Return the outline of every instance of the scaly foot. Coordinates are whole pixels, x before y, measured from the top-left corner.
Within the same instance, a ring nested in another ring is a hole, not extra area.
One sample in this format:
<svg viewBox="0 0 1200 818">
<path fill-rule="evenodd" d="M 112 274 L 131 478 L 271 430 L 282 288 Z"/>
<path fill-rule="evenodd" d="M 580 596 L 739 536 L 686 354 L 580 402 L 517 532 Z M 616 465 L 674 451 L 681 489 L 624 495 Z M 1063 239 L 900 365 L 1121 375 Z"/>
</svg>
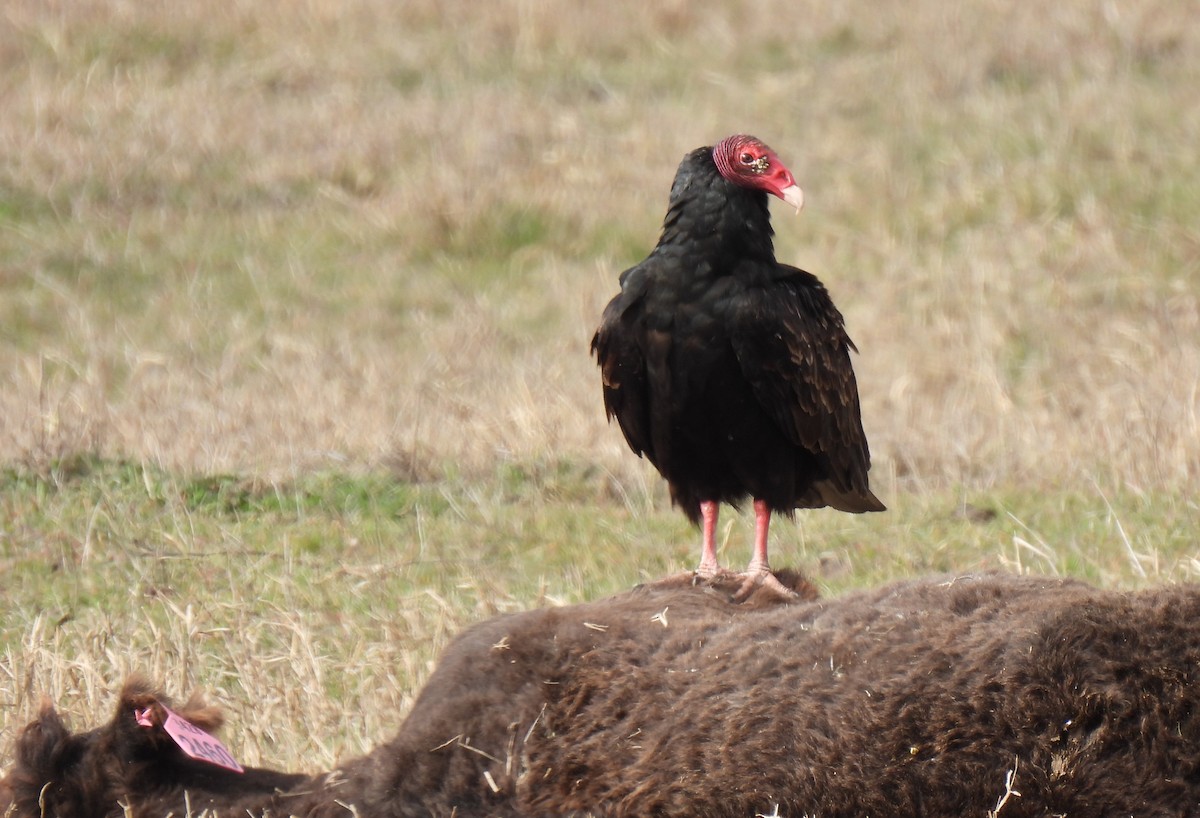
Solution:
<svg viewBox="0 0 1200 818">
<path fill-rule="evenodd" d="M 753 561 L 746 571 L 738 575 L 742 578 L 742 584 L 734 596 L 735 602 L 745 602 L 761 590 L 771 593 L 786 601 L 796 600 L 800 598 L 795 591 L 782 584 L 766 565 L 756 565 Z"/>
</svg>

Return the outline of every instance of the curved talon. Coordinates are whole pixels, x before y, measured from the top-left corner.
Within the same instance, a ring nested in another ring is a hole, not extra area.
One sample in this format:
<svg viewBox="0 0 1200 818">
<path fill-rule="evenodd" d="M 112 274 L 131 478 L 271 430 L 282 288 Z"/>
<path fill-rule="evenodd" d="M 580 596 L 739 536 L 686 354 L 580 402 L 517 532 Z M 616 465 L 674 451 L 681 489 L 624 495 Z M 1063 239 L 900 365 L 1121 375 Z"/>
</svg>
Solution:
<svg viewBox="0 0 1200 818">
<path fill-rule="evenodd" d="M 745 602 L 760 588 L 774 593 L 787 600 L 800 599 L 799 594 L 786 586 L 766 567 L 757 568 L 752 565 L 750 569 L 738 575 L 743 578 L 743 582 L 733 598 L 735 602 Z"/>
<path fill-rule="evenodd" d="M 645 583 L 638 587 L 665 589 L 674 588 L 707 587 L 728 595 L 729 601 L 739 604 L 768 602 L 768 599 L 755 599 L 760 593 L 784 602 L 798 601 L 806 597 L 783 584 L 769 569 L 738 572 L 725 568 L 719 568 L 710 575 L 703 574 L 700 570 L 678 573 Z"/>
</svg>

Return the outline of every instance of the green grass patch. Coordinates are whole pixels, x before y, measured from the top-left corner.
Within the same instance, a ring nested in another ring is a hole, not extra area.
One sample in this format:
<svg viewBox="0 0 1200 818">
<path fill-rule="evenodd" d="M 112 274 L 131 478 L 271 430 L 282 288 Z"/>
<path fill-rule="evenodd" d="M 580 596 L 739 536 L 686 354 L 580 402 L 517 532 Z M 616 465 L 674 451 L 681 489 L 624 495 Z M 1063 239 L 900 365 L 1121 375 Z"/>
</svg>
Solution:
<svg viewBox="0 0 1200 818">
<path fill-rule="evenodd" d="M 219 475 L 182 478 L 143 464 L 78 457 L 56 462 L 42 473 L 10 468 L 0 474 L 0 507 L 6 524 L 0 559 L 30 578 L 9 591 L 14 606 L 45 605 L 47 598 L 68 609 L 134 604 L 140 594 L 203 588 L 206 595 L 238 594 L 248 580 L 238 575 L 240 564 L 261 565 L 260 581 L 274 571 L 312 578 L 364 565 L 393 567 L 387 583 L 394 592 L 409 595 L 430 587 L 448 593 L 485 575 L 502 593 L 528 599 L 544 581 L 571 598 L 587 598 L 688 566 L 697 558 L 699 536 L 660 495 L 650 507 L 632 507 L 594 468 L 570 460 L 505 465 L 494 477 L 451 478 L 417 485 L 383 474 L 318 474 L 274 484 L 249 476 Z M 775 563 L 801 567 L 831 591 L 920 573 L 999 569 L 1084 576 L 1105 584 L 1177 577 L 1188 570 L 1199 511 L 1180 497 L 1067 491 L 1051 497 L 1014 488 L 980 493 L 897 498 L 889 512 L 859 517 L 823 510 L 797 513 L 796 524 L 779 519 L 773 527 Z M 733 567 L 749 558 L 752 515 L 727 510 L 722 519 L 722 558 Z M 215 573 L 233 585 L 215 589 L 208 581 Z"/>
</svg>

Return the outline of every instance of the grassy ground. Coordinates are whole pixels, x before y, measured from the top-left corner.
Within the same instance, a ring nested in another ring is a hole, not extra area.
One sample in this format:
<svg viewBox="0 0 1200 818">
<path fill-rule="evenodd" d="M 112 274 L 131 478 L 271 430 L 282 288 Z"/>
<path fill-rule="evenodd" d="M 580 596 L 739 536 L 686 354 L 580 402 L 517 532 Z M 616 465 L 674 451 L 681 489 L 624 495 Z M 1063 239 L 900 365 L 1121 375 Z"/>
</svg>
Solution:
<svg viewBox="0 0 1200 818">
<path fill-rule="evenodd" d="M 178 694 L 202 684 L 233 712 L 230 743 L 243 759 L 315 769 L 391 734 L 443 643 L 459 626 L 503 610 L 589 598 L 693 565 L 699 539 L 669 507 L 659 479 L 605 423 L 587 341 L 619 272 L 653 245 L 676 163 L 687 150 L 738 130 L 764 137 L 795 170 L 809 201 L 800 219 L 777 212 L 778 254 L 825 279 L 863 353 L 856 359 L 877 489 L 891 511 L 865 518 L 816 511 L 774 529 L 776 563 L 802 566 L 827 593 L 918 573 L 992 568 L 1073 574 L 1115 587 L 1195 578 L 1200 521 L 1200 21 L 1183 3 L 901 4 L 730 3 L 704 11 L 682 3 L 281 2 L 143 4 L 14 0 L 0 12 L 0 535 L 0 748 L 48 692 L 82 725 L 99 719 L 124 673 L 142 668 Z M 750 520 L 727 514 L 721 527 L 730 564 L 749 557 Z"/>
</svg>

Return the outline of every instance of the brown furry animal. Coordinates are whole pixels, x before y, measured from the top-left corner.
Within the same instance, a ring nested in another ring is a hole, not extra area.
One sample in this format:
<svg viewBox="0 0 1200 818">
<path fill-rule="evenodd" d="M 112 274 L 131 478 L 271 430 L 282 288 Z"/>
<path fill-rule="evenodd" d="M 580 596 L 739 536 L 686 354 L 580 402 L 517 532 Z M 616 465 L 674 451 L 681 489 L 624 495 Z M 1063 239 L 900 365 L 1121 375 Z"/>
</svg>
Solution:
<svg viewBox="0 0 1200 818">
<path fill-rule="evenodd" d="M 420 815 L 494 816 L 908 816 L 1187 815 L 1200 810 L 1200 590 L 1174 587 L 1134 593 L 1100 591 L 1078 582 L 1005 576 L 974 576 L 906 582 L 827 601 L 789 602 L 763 595 L 742 606 L 729 601 L 736 587 L 643 589 L 596 602 L 500 617 L 469 629 L 451 645 L 395 739 L 332 773 L 308 777 L 255 769 L 240 775 L 186 759 L 152 727 L 137 726 L 133 714 L 151 695 L 140 681 L 127 685 L 110 725 L 71 736 L 50 708 L 24 730 L 17 744 L 16 760 L 0 787 L 0 810 L 21 818 L 109 818 L 154 816 L 198 814 L 395 818 Z M 194 702 L 182 708 L 186 717 L 213 728 L 219 717 Z"/>
<path fill-rule="evenodd" d="M 107 726 L 72 735 L 48 701 L 35 721 L 25 727 L 17 740 L 15 765 L 0 783 L 0 815 L 39 816 L 66 818 L 123 814 L 120 802 L 142 804 L 183 802 L 183 791 L 195 792 L 203 798 L 203 793 L 220 794 L 222 805 L 236 803 L 239 797 L 249 794 L 254 804 L 264 803 L 264 794 L 290 789 L 306 780 L 306 776 L 250 767 L 240 774 L 186 758 L 164 731 L 161 704 L 173 705 L 137 676 L 125 682 L 115 716 Z M 194 697 L 176 711 L 186 719 L 209 733 L 218 729 L 224 720 L 220 712 Z M 138 726 L 134 714 L 148 710 L 152 726 Z"/>
</svg>

